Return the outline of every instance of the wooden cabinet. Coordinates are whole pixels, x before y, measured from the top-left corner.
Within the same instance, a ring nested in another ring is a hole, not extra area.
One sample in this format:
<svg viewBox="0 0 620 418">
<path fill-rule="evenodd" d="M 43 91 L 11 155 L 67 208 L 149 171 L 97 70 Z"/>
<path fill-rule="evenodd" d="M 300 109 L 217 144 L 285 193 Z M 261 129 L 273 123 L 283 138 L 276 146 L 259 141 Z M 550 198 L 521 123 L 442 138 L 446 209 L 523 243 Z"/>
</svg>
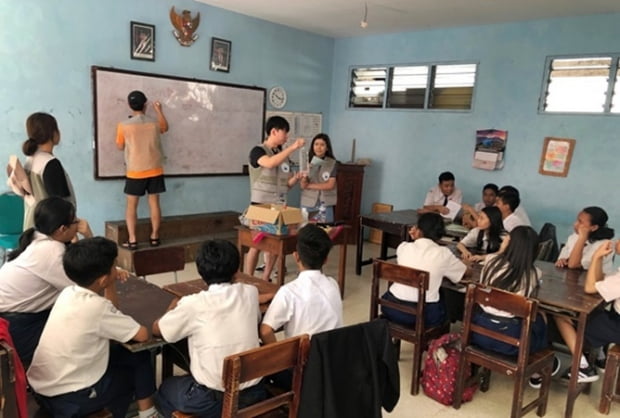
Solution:
<svg viewBox="0 0 620 418">
<path fill-rule="evenodd" d="M 357 238 L 359 231 L 359 219 L 361 204 L 364 170 L 364 166 L 360 165 L 339 163 L 337 170 L 337 201 L 334 219 L 345 223 L 352 226 L 348 238 L 349 244 L 356 244 Z"/>
</svg>

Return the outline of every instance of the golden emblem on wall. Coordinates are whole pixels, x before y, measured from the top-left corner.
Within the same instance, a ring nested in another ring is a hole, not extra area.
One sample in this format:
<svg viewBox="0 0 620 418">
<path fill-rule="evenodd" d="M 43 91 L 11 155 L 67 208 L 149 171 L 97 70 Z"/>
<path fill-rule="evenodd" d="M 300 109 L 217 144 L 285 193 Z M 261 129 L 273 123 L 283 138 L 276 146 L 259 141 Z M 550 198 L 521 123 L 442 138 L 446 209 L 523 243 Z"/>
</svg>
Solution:
<svg viewBox="0 0 620 418">
<path fill-rule="evenodd" d="M 173 5 L 170 11 L 170 19 L 172 24 L 176 30 L 172 32 L 175 37 L 182 46 L 191 46 L 198 37 L 198 35 L 194 33 L 198 27 L 200 22 L 200 13 L 198 12 L 195 18 L 192 19 L 190 10 L 183 10 L 181 15 L 177 14 Z"/>
</svg>

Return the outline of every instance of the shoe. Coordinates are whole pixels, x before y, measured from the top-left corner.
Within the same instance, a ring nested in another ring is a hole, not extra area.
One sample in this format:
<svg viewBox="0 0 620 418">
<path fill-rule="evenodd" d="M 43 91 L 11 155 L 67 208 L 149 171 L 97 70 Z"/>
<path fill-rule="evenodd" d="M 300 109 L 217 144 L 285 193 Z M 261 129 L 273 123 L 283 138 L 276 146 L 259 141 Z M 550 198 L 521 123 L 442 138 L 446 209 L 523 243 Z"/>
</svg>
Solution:
<svg viewBox="0 0 620 418">
<path fill-rule="evenodd" d="M 262 271 L 260 272 L 264 271 L 265 268 L 265 264 L 261 264 L 263 265 L 257 266 L 255 270 L 258 271 Z"/>
<path fill-rule="evenodd" d="M 529 378 L 529 382 L 528 382 L 531 388 L 538 389 L 541 387 L 543 377 L 539 375 L 536 376 L 533 376 Z M 552 371 L 551 376 L 556 376 L 559 371 L 561 367 L 561 363 L 558 357 L 554 356 L 553 368 Z"/>
<path fill-rule="evenodd" d="M 160 246 L 161 242 L 160 238 L 150 238 L 149 241 L 151 247 L 156 247 Z"/>
<path fill-rule="evenodd" d="M 589 364 L 586 368 L 579 368 L 578 383 L 585 383 L 597 381 L 600 378 L 595 368 L 590 365 Z M 570 373 L 570 369 L 561 377 L 567 380 L 571 377 Z"/>
<path fill-rule="evenodd" d="M 121 244 L 122 247 L 131 250 L 129 251 L 134 251 L 138 249 L 138 243 L 136 242 L 125 241 L 123 244 Z"/>
<path fill-rule="evenodd" d="M 603 372 L 605 371 L 606 362 L 606 358 L 602 358 L 604 359 L 596 359 L 594 363 L 596 368 L 597 368 Z"/>
</svg>

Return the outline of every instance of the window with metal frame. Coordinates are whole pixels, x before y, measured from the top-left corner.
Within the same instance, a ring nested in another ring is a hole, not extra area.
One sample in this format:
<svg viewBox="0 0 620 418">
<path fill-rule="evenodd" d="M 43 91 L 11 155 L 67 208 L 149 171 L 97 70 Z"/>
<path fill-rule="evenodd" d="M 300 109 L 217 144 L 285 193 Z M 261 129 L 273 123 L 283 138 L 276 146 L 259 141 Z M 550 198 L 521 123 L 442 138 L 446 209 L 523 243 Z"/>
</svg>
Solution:
<svg viewBox="0 0 620 418">
<path fill-rule="evenodd" d="M 370 67 L 366 68 L 356 68 L 351 71 L 351 79 L 349 103 L 349 107 L 372 108 L 382 108 L 384 100 L 388 67 Z"/>
</svg>

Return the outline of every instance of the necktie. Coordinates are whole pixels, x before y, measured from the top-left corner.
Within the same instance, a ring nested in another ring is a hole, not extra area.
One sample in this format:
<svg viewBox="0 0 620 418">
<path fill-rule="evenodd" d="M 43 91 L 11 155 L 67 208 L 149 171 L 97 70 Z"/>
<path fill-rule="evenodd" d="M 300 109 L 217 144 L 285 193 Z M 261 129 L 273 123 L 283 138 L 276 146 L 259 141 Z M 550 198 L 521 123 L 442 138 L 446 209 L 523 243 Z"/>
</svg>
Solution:
<svg viewBox="0 0 620 418">
<path fill-rule="evenodd" d="M 443 206 L 447 206 L 448 200 L 448 196 L 444 196 L 444 199 Z"/>
</svg>

